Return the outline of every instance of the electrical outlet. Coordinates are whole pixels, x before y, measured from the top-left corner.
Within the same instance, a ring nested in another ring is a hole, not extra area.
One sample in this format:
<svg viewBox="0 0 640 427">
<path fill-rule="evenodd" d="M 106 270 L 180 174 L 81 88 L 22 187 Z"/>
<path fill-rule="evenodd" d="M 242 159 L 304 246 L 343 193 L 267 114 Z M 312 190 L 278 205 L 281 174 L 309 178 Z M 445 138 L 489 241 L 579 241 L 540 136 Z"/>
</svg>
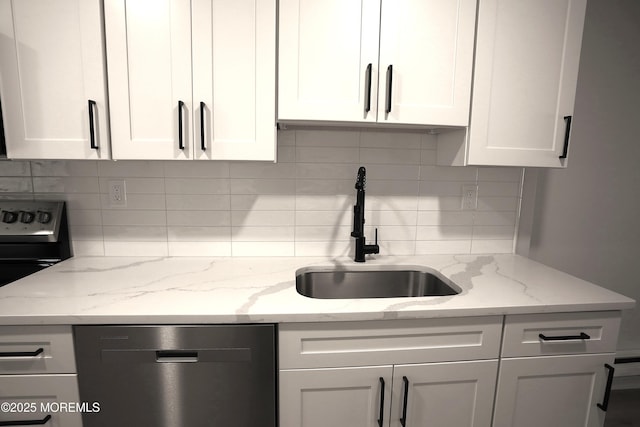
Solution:
<svg viewBox="0 0 640 427">
<path fill-rule="evenodd" d="M 462 188 L 463 197 L 462 198 L 462 210 L 477 210 L 477 203 L 478 185 L 463 185 Z"/>
<path fill-rule="evenodd" d="M 109 192 L 108 194 L 110 207 L 124 207 L 127 205 L 126 198 L 126 188 L 124 180 L 108 180 L 108 188 Z"/>
</svg>

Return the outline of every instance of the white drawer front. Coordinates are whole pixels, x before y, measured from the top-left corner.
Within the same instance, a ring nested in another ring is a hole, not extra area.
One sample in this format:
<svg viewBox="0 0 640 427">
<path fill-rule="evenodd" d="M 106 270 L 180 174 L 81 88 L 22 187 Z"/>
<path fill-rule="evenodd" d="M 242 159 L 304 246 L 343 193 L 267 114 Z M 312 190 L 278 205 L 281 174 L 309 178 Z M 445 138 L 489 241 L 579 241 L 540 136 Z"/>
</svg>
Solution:
<svg viewBox="0 0 640 427">
<path fill-rule="evenodd" d="M 500 316 L 461 318 L 347 322 L 281 324 L 279 328 L 279 359 L 280 369 L 359 366 L 382 364 L 395 364 L 484 359 L 498 358 L 503 318 Z"/>
<path fill-rule="evenodd" d="M 611 312 L 591 312 L 524 315 L 510 315 L 505 317 L 505 324 L 502 357 L 531 356 L 615 352 L 620 322 L 620 311 Z"/>
<path fill-rule="evenodd" d="M 76 406 L 80 403 L 77 382 L 77 374 L 61 374 L 59 375 L 14 375 L 0 376 L 0 400 L 3 404 L 3 409 L 0 413 L 0 421 L 41 421 L 48 419 L 43 425 L 50 427 L 82 427 L 81 410 Z M 77 405 L 72 407 L 69 403 Z"/>
<path fill-rule="evenodd" d="M 0 374 L 43 373 L 76 373 L 72 330 L 70 326 L 0 326 Z"/>
</svg>

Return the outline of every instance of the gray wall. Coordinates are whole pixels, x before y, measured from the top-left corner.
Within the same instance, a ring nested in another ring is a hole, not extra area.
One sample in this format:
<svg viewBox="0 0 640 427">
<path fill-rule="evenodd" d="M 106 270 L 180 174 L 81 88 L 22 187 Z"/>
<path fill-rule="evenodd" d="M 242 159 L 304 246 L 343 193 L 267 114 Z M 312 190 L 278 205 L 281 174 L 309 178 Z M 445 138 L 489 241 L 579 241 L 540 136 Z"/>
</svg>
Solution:
<svg viewBox="0 0 640 427">
<path fill-rule="evenodd" d="M 564 170 L 527 170 L 523 211 L 519 252 L 541 262 L 626 295 L 640 301 L 640 15 L 640 0 L 588 0 L 568 169 Z M 640 351 L 640 308 L 623 313 L 623 330 L 617 349 Z M 522 248 L 522 242 L 530 242 L 530 248 Z"/>
</svg>

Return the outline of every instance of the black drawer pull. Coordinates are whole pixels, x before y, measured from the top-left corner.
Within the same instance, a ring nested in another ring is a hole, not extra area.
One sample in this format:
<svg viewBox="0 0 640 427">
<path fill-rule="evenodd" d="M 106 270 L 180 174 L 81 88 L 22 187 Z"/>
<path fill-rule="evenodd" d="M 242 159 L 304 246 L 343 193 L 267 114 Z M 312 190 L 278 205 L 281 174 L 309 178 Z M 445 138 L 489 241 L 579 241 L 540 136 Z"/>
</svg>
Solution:
<svg viewBox="0 0 640 427">
<path fill-rule="evenodd" d="M 386 78 L 387 76 L 386 85 L 386 108 L 385 110 L 388 115 L 391 112 L 392 108 L 392 92 L 393 70 L 393 65 L 389 65 L 387 69 L 387 73 Z"/>
<path fill-rule="evenodd" d="M 93 149 L 98 150 L 99 146 L 97 145 L 96 140 L 94 120 L 94 108 L 97 106 L 96 101 L 88 100 L 88 112 L 89 116 L 90 136 L 90 148 Z"/>
<path fill-rule="evenodd" d="M 204 102 L 200 102 L 200 131 L 201 145 L 201 149 L 202 151 L 206 151 L 207 147 L 206 148 L 205 133 L 205 108 L 206 106 Z"/>
<path fill-rule="evenodd" d="M 8 358 L 13 357 L 35 357 L 43 353 L 43 348 L 38 348 L 37 350 L 30 352 L 0 352 L 0 357 L 4 357 Z"/>
<path fill-rule="evenodd" d="M 406 417 L 408 401 L 409 383 L 409 379 L 405 376 L 403 376 L 404 390 L 404 400 L 402 412 L 402 417 L 400 418 L 400 422 L 402 426 L 402 427 L 406 427 L 406 422 L 407 418 Z"/>
<path fill-rule="evenodd" d="M 566 123 L 565 134 L 563 150 L 562 155 L 559 156 L 560 159 L 564 159 L 567 158 L 569 142 L 571 129 L 572 116 L 564 116 L 564 119 Z"/>
<path fill-rule="evenodd" d="M 178 135 L 179 149 L 182 150 L 185 148 L 183 138 L 183 116 L 184 102 L 180 100 L 178 102 Z"/>
<path fill-rule="evenodd" d="M 372 79 L 372 65 L 373 64 L 369 63 L 366 69 L 365 78 L 365 88 L 366 86 L 365 93 L 365 114 L 369 112 L 371 108 L 371 101 Z"/>
<path fill-rule="evenodd" d="M 377 421 L 379 427 L 383 427 L 384 409 L 384 401 L 385 387 L 385 383 L 384 379 L 380 376 L 379 381 L 381 389 L 380 398 L 379 418 Z"/>
<path fill-rule="evenodd" d="M 555 336 L 546 336 L 543 334 L 539 334 L 539 338 L 544 341 L 556 341 L 579 340 L 587 340 L 591 338 L 588 334 L 582 332 L 578 335 Z"/>
<path fill-rule="evenodd" d="M 0 421 L 0 426 L 20 426 L 37 425 L 41 425 L 45 424 L 51 419 L 51 415 L 46 415 L 43 419 L 39 420 L 33 420 L 11 421 Z"/>
<path fill-rule="evenodd" d="M 598 403 L 596 406 L 605 412 L 607 411 L 612 385 L 613 380 L 614 376 L 615 368 L 608 364 L 603 365 L 609 370 L 608 375 L 604 398 L 602 404 Z"/>
</svg>

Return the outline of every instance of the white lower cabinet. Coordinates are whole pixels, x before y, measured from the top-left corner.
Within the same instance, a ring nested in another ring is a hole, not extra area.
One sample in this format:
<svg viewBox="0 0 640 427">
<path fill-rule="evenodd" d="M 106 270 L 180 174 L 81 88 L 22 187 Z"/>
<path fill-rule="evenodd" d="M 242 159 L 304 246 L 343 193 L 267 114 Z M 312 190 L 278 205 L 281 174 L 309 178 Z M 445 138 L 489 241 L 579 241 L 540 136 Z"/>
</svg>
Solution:
<svg viewBox="0 0 640 427">
<path fill-rule="evenodd" d="M 498 362 L 494 360 L 481 361 L 435 363 L 389 366 L 373 366 L 346 368 L 306 369 L 284 370 L 280 372 L 280 427 L 316 427 L 327 426 L 340 427 L 381 425 L 386 426 L 447 426 L 471 427 L 490 426 Z"/>
<path fill-rule="evenodd" d="M 71 325 L 48 325 L 46 326 L 0 326 L 0 404 L 0 426 L 35 425 L 45 425 L 49 427 L 82 427 L 81 411 L 90 409 L 78 407 L 80 403 Z"/>
<path fill-rule="evenodd" d="M 417 426 L 448 427 L 452 426 L 471 427 L 490 426 L 498 364 L 497 360 L 452 362 L 395 366 L 393 375 L 392 406 L 390 417 L 390 426 Z M 402 420 L 406 420 L 403 425 Z"/>
<path fill-rule="evenodd" d="M 608 369 L 605 364 L 613 365 L 615 353 L 601 354 L 514 358 L 502 360 L 497 390 L 493 427 L 599 427 L 603 426 L 606 412 L 597 405 L 603 403 L 606 392 Z"/>
<path fill-rule="evenodd" d="M 82 427 L 81 411 L 76 374 L 59 374 L 55 375 L 0 375 L 0 400 L 3 405 L 0 414 L 0 425 L 45 425 L 49 427 Z"/>
<path fill-rule="evenodd" d="M 337 322 L 281 325 L 279 338 L 280 354 L 280 427 L 414 426 L 425 425 L 433 426 L 490 427 L 494 399 L 502 321 L 502 316 L 487 316 L 451 319 L 433 319 L 357 322 Z"/>
</svg>

